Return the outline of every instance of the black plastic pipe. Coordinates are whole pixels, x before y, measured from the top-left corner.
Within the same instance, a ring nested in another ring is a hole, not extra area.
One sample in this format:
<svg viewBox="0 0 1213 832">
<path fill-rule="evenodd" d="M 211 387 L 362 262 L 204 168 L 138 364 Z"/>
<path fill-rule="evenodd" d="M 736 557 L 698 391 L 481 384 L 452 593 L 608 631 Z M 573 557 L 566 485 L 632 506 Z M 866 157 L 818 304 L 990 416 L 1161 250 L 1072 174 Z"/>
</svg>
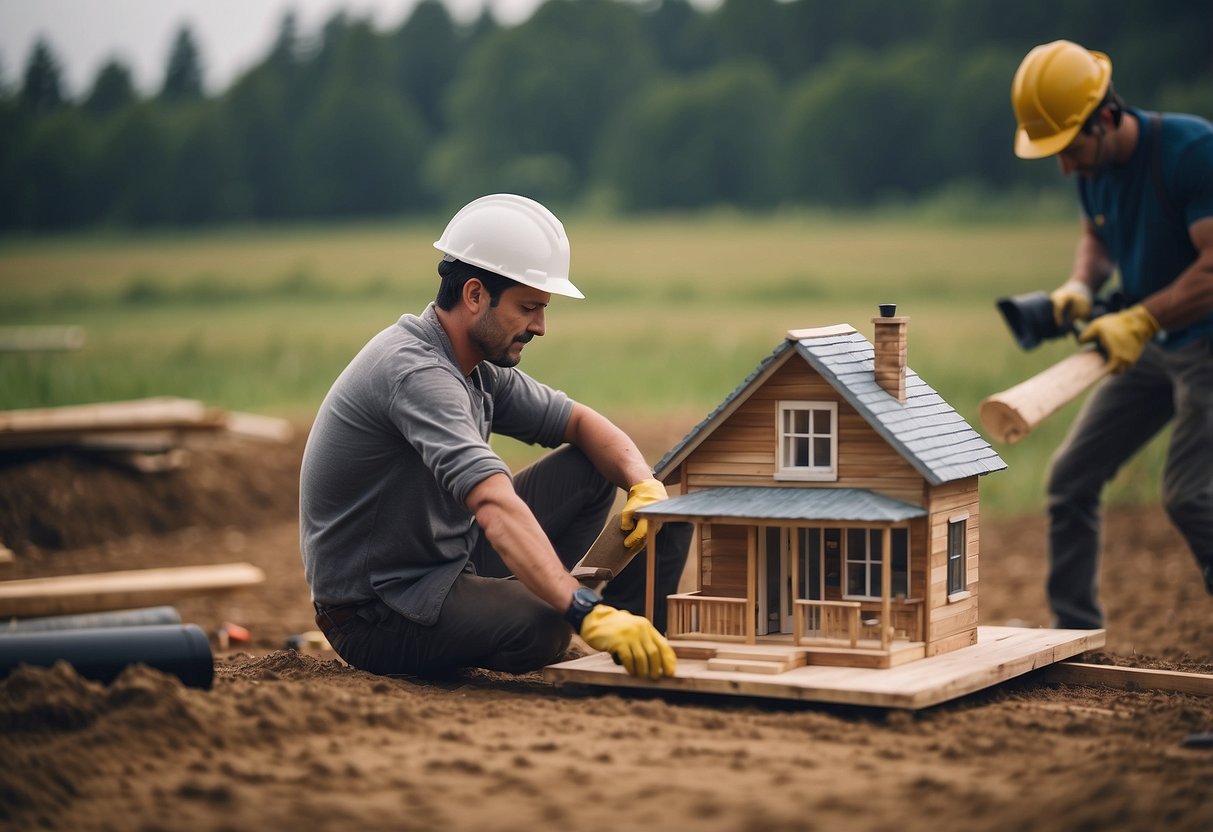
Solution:
<svg viewBox="0 0 1213 832">
<path fill-rule="evenodd" d="M 20 664 L 48 667 L 61 660 L 71 664 L 81 677 L 109 684 L 129 665 L 142 664 L 178 677 L 186 686 L 209 689 L 213 681 L 214 667 L 209 641 L 201 628 L 193 624 L 104 628 L 22 633 L 0 635 L 0 678 L 8 676 Z"/>
<path fill-rule="evenodd" d="M 16 618 L 0 623 L 0 635 L 10 633 L 89 629 L 105 627 L 121 627 L 180 624 L 182 620 L 178 611 L 172 606 L 151 607 L 104 612 L 25 618 Z"/>
</svg>

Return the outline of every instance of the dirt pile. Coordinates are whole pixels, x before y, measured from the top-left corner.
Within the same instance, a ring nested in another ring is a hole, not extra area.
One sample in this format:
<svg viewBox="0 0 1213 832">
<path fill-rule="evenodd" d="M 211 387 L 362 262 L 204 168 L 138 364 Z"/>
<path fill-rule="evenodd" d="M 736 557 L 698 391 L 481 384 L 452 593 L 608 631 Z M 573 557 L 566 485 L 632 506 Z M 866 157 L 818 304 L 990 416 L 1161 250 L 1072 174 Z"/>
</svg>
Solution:
<svg viewBox="0 0 1213 832">
<path fill-rule="evenodd" d="M 297 430 L 295 441 L 281 445 L 236 440 L 216 441 L 214 447 L 189 451 L 188 463 L 180 469 L 148 474 L 115 465 L 103 457 L 63 450 L 0 454 L 0 541 L 14 551 L 72 549 L 138 534 L 156 534 L 194 526 L 252 528 L 297 513 L 299 464 L 306 432 Z"/>
</svg>

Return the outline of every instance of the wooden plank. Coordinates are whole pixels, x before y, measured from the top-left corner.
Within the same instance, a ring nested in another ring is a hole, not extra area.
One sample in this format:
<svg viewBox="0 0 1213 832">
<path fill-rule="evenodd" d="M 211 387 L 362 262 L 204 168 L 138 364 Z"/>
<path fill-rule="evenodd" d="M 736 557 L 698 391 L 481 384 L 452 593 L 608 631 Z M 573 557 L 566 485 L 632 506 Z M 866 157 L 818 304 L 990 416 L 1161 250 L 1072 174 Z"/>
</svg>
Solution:
<svg viewBox="0 0 1213 832">
<path fill-rule="evenodd" d="M 628 676 L 607 654 L 596 654 L 545 668 L 544 677 L 553 682 L 764 697 L 891 708 L 918 709 L 938 704 L 997 684 L 1061 660 L 1104 646 L 1104 630 L 1060 630 L 1004 627 L 980 627 L 976 645 L 883 669 L 811 665 L 768 676 L 756 674 L 707 670 L 705 661 L 681 659 L 675 677 L 656 681 Z M 732 651 L 744 650 L 743 645 L 729 645 Z"/>
<path fill-rule="evenodd" d="M 294 428 L 289 420 L 256 414 L 228 411 L 226 415 L 224 426 L 227 433 L 244 438 L 280 443 L 290 442 L 294 435 Z"/>
<path fill-rule="evenodd" d="M 1065 661 L 1052 665 L 1041 671 L 1041 678 L 1050 682 L 1089 686 L 1100 686 L 1128 690 L 1157 690 L 1213 696 L 1213 675 L 1198 673 L 1102 665 Z"/>
<path fill-rule="evenodd" d="M 609 573 L 608 580 L 622 571 L 642 547 L 638 545 L 629 551 L 623 544 L 627 534 L 621 529 L 622 512 L 614 512 L 608 520 L 590 548 L 573 569 L 606 569 Z"/>
<path fill-rule="evenodd" d="M 145 399 L 48 408 L 0 411 L 0 433 L 51 431 L 85 431 L 115 429 L 174 427 L 214 423 L 217 412 L 199 401 L 172 397 L 154 397 Z"/>
<path fill-rule="evenodd" d="M 171 601 L 181 596 L 227 590 L 263 583 L 266 577 L 261 569 L 248 563 L 173 567 L 16 580 L 0 582 L 0 617 L 21 617 L 66 614 L 150 606 Z"/>
<path fill-rule="evenodd" d="M 798 340 L 848 334 L 856 331 L 850 324 L 838 324 L 836 325 L 813 328 L 789 329 L 786 334 L 787 340 Z"/>
</svg>

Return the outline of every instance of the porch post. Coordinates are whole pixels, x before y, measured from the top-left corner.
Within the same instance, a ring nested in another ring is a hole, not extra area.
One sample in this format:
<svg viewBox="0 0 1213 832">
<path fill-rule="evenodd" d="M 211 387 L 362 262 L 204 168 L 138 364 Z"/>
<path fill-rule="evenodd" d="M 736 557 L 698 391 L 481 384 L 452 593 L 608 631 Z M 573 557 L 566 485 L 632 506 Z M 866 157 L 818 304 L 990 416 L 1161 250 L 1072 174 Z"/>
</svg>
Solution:
<svg viewBox="0 0 1213 832">
<path fill-rule="evenodd" d="M 645 613 L 648 620 L 652 623 L 655 613 L 655 587 L 656 555 L 655 542 L 659 524 L 653 520 L 649 520 L 647 525 L 646 542 L 646 553 Z M 668 614 L 667 616 L 667 629 L 668 627 Z"/>
<path fill-rule="evenodd" d="M 891 527 L 886 524 L 882 530 L 882 584 L 881 649 L 886 651 L 890 649 L 894 629 L 891 620 Z"/>
<path fill-rule="evenodd" d="M 788 530 L 791 537 L 789 549 L 789 557 L 791 558 L 790 571 L 791 586 L 789 590 L 789 602 L 792 610 L 793 628 L 793 644 L 800 645 L 803 632 L 803 627 L 801 617 L 801 608 L 794 602 L 798 599 L 799 573 L 799 528 L 792 527 Z"/>
<path fill-rule="evenodd" d="M 752 525 L 747 527 L 747 573 L 746 596 L 747 600 L 746 613 L 744 620 L 744 630 L 747 644 L 756 644 L 757 586 L 757 527 Z"/>
</svg>

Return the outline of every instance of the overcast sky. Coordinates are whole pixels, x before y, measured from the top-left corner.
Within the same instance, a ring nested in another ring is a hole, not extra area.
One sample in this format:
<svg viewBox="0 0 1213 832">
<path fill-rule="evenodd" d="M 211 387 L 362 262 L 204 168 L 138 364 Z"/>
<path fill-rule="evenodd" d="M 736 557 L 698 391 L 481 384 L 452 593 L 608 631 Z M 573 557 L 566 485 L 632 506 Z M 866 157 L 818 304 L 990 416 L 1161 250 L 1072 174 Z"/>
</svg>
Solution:
<svg viewBox="0 0 1213 832">
<path fill-rule="evenodd" d="M 0 76 L 9 86 L 17 86 L 36 38 L 45 37 L 63 65 L 68 94 L 76 98 L 88 89 L 99 68 L 112 57 L 120 58 L 132 69 L 138 88 L 145 93 L 155 92 L 161 83 L 173 37 L 180 26 L 188 22 L 198 42 L 204 66 L 204 84 L 211 93 L 225 88 L 234 77 L 265 54 L 287 9 L 296 10 L 303 33 L 312 34 L 333 13 L 341 8 L 354 17 L 371 18 L 379 29 L 398 26 L 418 0 L 0 0 Z M 486 5 L 501 24 L 514 24 L 527 19 L 544 0 L 443 0 L 457 21 L 473 21 Z M 721 0 L 691 0 L 699 8 L 717 7 Z"/>
</svg>

